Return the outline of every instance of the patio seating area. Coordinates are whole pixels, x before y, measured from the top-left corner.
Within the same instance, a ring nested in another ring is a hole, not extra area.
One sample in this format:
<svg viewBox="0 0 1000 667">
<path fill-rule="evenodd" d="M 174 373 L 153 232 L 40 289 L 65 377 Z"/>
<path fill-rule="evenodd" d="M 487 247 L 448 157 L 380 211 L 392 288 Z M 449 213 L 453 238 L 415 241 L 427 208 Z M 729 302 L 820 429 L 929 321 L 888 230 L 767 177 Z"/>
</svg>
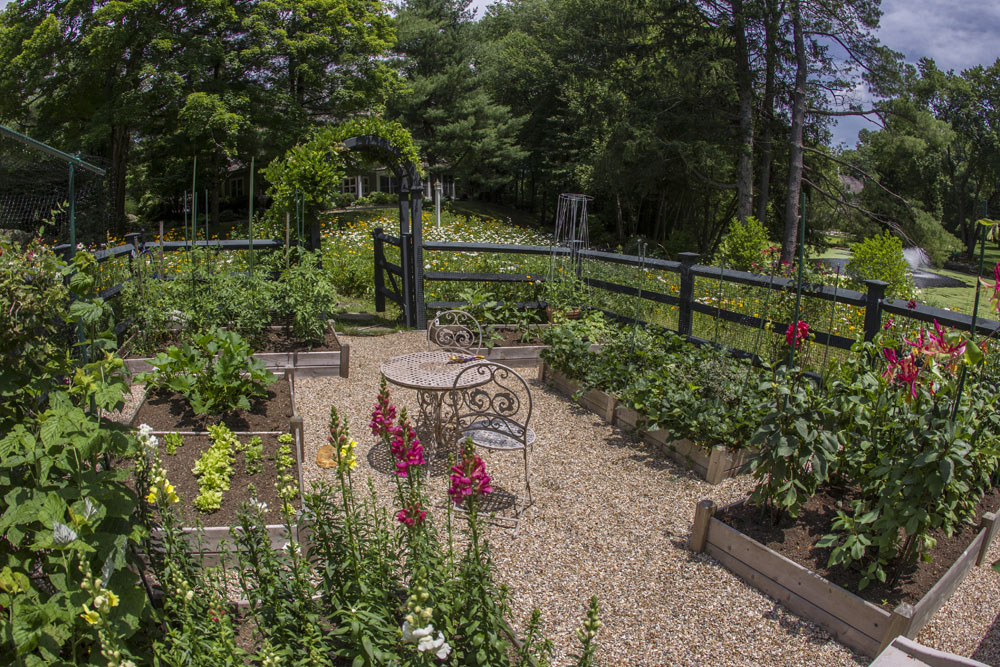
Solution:
<svg viewBox="0 0 1000 667">
<path fill-rule="evenodd" d="M 490 528 L 489 538 L 500 582 L 510 585 L 512 615 L 521 630 L 533 606 L 541 609 L 548 633 L 556 643 L 556 664 L 564 664 L 574 647 L 572 634 L 591 594 L 599 596 L 603 624 L 597 661 L 607 665 L 864 665 L 871 660 L 853 654 L 821 629 L 804 621 L 749 586 L 705 555 L 694 555 L 686 548 L 695 502 L 707 497 L 722 505 L 745 496 L 752 482 L 744 475 L 713 486 L 700 480 L 664 455 L 542 385 L 533 369 L 518 369 L 529 384 L 533 399 L 532 426 L 537 435 L 531 462 L 531 505 L 522 513 L 517 531 L 497 525 Z M 296 382 L 296 409 L 304 418 L 306 448 L 303 474 L 307 484 L 330 473 L 316 466 L 316 452 L 325 442 L 331 401 L 347 419 L 359 444 L 355 480 L 371 477 L 380 497 L 391 503 L 394 485 L 387 458 L 367 428 L 383 362 L 394 356 L 427 350 L 426 334 L 413 331 L 378 337 L 345 337 L 352 347 L 350 377 L 302 378 Z M 922 644 L 993 664 L 1000 662 L 1000 580 L 986 567 L 973 571 L 946 605 L 916 639 Z M 502 512 L 524 485 L 523 460 L 512 453 L 479 450 L 495 483 L 497 509 Z M 439 455 L 431 467 L 430 496 L 442 506 L 446 505 L 446 460 Z M 415 391 L 389 385 L 393 400 L 414 415 L 420 414 Z M 444 521 L 445 513 L 434 512 L 436 522 Z M 991 559 L 1000 557 L 994 544 Z"/>
</svg>

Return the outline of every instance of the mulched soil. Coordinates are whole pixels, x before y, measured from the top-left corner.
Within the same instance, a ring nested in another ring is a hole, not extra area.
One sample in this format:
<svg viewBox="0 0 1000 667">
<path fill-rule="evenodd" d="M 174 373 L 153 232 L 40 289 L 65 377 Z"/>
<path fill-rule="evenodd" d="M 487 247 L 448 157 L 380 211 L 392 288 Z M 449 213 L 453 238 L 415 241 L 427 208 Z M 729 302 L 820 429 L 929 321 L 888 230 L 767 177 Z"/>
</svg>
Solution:
<svg viewBox="0 0 1000 667">
<path fill-rule="evenodd" d="M 295 339 L 286 328 L 271 329 L 267 330 L 257 352 L 282 352 L 305 351 L 337 351 L 342 350 L 332 327 L 331 326 L 326 330 L 323 343 L 317 344 L 312 344 Z"/>
<path fill-rule="evenodd" d="M 180 499 L 176 506 L 186 525 L 193 525 L 197 520 L 206 526 L 229 526 L 237 524 L 237 513 L 241 504 L 251 500 L 250 486 L 255 487 L 257 499 L 267 505 L 265 516 L 267 523 L 281 523 L 280 504 L 275 487 L 277 476 L 274 460 L 278 445 L 276 436 L 261 436 L 263 447 L 262 471 L 253 475 L 246 474 L 244 453 L 236 452 L 229 492 L 224 492 L 221 508 L 215 512 L 205 513 L 195 508 L 193 501 L 199 494 L 198 478 L 191 472 L 194 464 L 212 442 L 208 436 L 186 436 L 174 455 L 168 455 L 163 446 L 161 437 L 160 455 L 167 477 L 174 486 Z M 252 436 L 237 436 L 241 443 L 247 443 Z M 296 499 L 293 503 L 298 507 L 300 502 Z M 297 473 L 293 471 L 295 477 L 297 485 Z"/>
<path fill-rule="evenodd" d="M 149 424 L 155 431 L 206 431 L 209 424 L 225 423 L 233 432 L 288 431 L 290 419 L 293 415 L 291 395 L 288 381 L 279 375 L 277 382 L 268 387 L 268 397 L 253 400 L 249 411 L 240 410 L 220 415 L 196 415 L 182 396 L 176 393 L 167 391 L 151 391 L 135 417 L 133 425 Z"/>
<path fill-rule="evenodd" d="M 522 331 L 510 329 L 489 329 L 484 335 L 484 343 L 492 338 L 495 342 L 493 347 L 508 347 L 535 346 L 544 344 L 541 339 L 541 329 L 533 329 L 530 335 L 526 341 L 522 341 Z"/>
<path fill-rule="evenodd" d="M 846 509 L 854 496 L 852 491 L 827 487 L 811 498 L 803 507 L 796 521 L 784 515 L 776 526 L 767 516 L 762 517 L 761 508 L 744 503 L 717 513 L 716 518 L 828 580 L 856 594 L 874 604 L 890 610 L 903 602 L 914 604 L 935 585 L 968 546 L 978 533 L 979 519 L 984 512 L 995 511 L 1000 505 L 1000 488 L 993 489 L 976 507 L 976 524 L 964 526 L 949 539 L 941 530 L 929 533 L 938 541 L 936 547 L 930 551 L 931 561 L 904 565 L 898 583 L 893 589 L 877 580 L 858 592 L 858 583 L 861 578 L 859 570 L 840 567 L 826 568 L 832 548 L 816 548 L 812 545 L 830 531 L 831 524 L 836 515 L 837 504 Z M 887 572 L 891 581 L 893 568 L 891 564 Z"/>
<path fill-rule="evenodd" d="M 327 329 L 322 343 L 313 344 L 296 339 L 288 328 L 279 323 L 264 331 L 261 339 L 252 344 L 254 352 L 271 353 L 313 351 L 340 351 L 341 347 L 332 326 Z M 180 346 L 179 336 L 171 336 L 153 352 L 134 353 L 129 350 L 124 358 L 143 358 L 152 357 L 172 346 Z"/>
</svg>

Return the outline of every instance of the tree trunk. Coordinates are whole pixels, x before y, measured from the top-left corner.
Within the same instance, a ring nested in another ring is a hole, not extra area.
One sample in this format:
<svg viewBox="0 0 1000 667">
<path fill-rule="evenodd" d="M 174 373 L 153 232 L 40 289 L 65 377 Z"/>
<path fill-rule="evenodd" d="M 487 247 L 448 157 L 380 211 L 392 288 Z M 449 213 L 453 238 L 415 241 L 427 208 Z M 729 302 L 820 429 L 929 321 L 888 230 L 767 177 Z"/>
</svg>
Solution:
<svg viewBox="0 0 1000 667">
<path fill-rule="evenodd" d="M 808 61 L 807 62 L 799 0 L 793 0 L 791 3 L 792 15 L 795 59 L 796 63 L 795 84 L 792 108 L 788 182 L 785 212 L 784 231 L 781 255 L 782 261 L 793 262 L 797 239 L 799 212 L 799 201 L 802 184 L 804 155 L 803 144 L 803 134 L 806 108 L 805 103 Z"/>
<path fill-rule="evenodd" d="M 753 118 L 753 76 L 751 70 L 743 4 L 742 0 L 732 0 L 733 18 L 733 28 L 736 47 L 737 75 L 737 88 L 739 103 L 739 140 L 736 182 L 737 186 L 737 210 L 736 215 L 741 221 L 752 215 L 753 191 L 753 143 L 754 139 Z"/>
<path fill-rule="evenodd" d="M 765 25 L 766 38 L 765 57 L 765 81 L 764 94 L 761 107 L 761 120 L 762 128 L 757 209 L 757 220 L 766 223 L 769 194 L 771 169 L 773 160 L 773 150 L 772 137 L 774 121 L 775 87 L 775 74 L 778 55 L 776 44 L 776 37 L 778 29 L 779 12 L 774 0 L 768 0 L 767 5 L 767 15 Z"/>
<path fill-rule="evenodd" d="M 620 196 L 617 192 L 615 197 L 616 201 L 616 236 L 618 240 L 622 240 L 624 237 L 624 231 L 623 216 Z"/>
<path fill-rule="evenodd" d="M 109 187 L 112 201 L 112 229 L 119 231 L 123 229 L 125 218 L 126 180 L 127 157 L 130 144 L 130 132 L 127 127 L 120 125 L 111 125 L 111 164 L 110 173 L 105 177 L 110 179 Z"/>
</svg>

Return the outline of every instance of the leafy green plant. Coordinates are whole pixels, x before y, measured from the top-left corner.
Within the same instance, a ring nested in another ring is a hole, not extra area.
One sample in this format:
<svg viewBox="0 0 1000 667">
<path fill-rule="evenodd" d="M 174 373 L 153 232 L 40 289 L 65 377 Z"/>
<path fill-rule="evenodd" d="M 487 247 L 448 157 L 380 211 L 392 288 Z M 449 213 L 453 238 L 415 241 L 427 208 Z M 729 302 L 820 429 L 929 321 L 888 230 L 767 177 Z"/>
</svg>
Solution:
<svg viewBox="0 0 1000 667">
<path fill-rule="evenodd" d="M 890 283 L 886 290 L 886 296 L 899 299 L 912 299 L 915 292 L 908 264 L 903 254 L 902 240 L 889 232 L 870 237 L 859 243 L 852 246 L 852 257 L 847 266 L 847 271 L 859 290 L 865 291 L 864 280 L 880 280 Z"/>
<path fill-rule="evenodd" d="M 551 279 L 544 282 L 542 286 L 542 298 L 552 309 L 561 311 L 579 308 L 587 303 L 587 288 L 583 281 L 571 271 L 558 274 Z"/>
<path fill-rule="evenodd" d="M 300 340 L 312 342 L 322 342 L 328 326 L 328 315 L 337 301 L 337 293 L 325 270 L 319 253 L 304 252 L 299 255 L 296 263 L 282 273 L 279 291 L 278 313 L 289 320 L 293 335 Z"/>
<path fill-rule="evenodd" d="M 774 377 L 761 388 L 770 395 L 770 401 L 765 406 L 766 413 L 759 427 L 749 441 L 759 449 L 750 459 L 746 467 L 758 482 L 751 495 L 750 502 L 770 506 L 775 522 L 784 511 L 794 518 L 803 505 L 829 477 L 837 463 L 838 433 L 833 420 L 835 416 L 825 405 L 823 394 L 812 381 L 804 378 L 800 370 L 782 366 L 775 369 Z"/>
<path fill-rule="evenodd" d="M 167 455 L 175 455 L 178 448 L 183 445 L 183 436 L 178 433 L 174 432 L 164 434 L 163 439 Z"/>
<path fill-rule="evenodd" d="M 5 334 L 0 340 L 4 361 L 0 368 L 0 489 L 5 505 L 0 527 L 0 663 L 14 665 L 83 665 L 104 648 L 129 658 L 152 620 L 149 606 L 132 566 L 138 565 L 133 549 L 147 533 L 137 515 L 140 499 L 128 481 L 128 471 L 108 467 L 107 460 L 135 457 L 141 445 L 126 427 L 102 416 L 123 406 L 124 362 L 113 353 L 114 335 L 101 328 L 109 324 L 107 304 L 96 296 L 97 265 L 92 255 L 80 251 L 69 264 L 33 240 L 22 248 L 0 237 L 0 316 Z M 81 330 L 85 337 L 83 345 L 73 344 Z"/>
<path fill-rule="evenodd" d="M 750 216 L 741 221 L 734 218 L 719 247 L 717 255 L 722 265 L 740 271 L 750 271 L 760 273 L 766 261 L 767 251 L 772 244 L 764 225 L 754 217 Z"/>
<path fill-rule="evenodd" d="M 238 440 L 231 430 L 223 424 L 209 426 L 211 444 L 195 463 L 192 471 L 199 479 L 199 494 L 194 501 L 194 505 L 203 512 L 211 512 L 220 509 L 224 492 L 229 491 L 235 456 L 234 452 L 239 446 Z"/>
<path fill-rule="evenodd" d="M 218 414 L 237 409 L 250 409 L 250 399 L 266 396 L 266 387 L 275 382 L 277 378 L 264 367 L 263 362 L 253 357 L 250 346 L 235 332 L 214 328 L 207 333 L 190 335 L 179 347 L 173 346 L 150 361 L 153 371 L 138 374 L 135 379 L 157 389 L 168 389 L 184 396 L 196 414 Z"/>
<path fill-rule="evenodd" d="M 263 443 L 260 436 L 253 436 L 248 442 L 244 444 L 242 449 L 245 459 L 245 472 L 249 475 L 254 475 L 263 471 Z"/>
</svg>

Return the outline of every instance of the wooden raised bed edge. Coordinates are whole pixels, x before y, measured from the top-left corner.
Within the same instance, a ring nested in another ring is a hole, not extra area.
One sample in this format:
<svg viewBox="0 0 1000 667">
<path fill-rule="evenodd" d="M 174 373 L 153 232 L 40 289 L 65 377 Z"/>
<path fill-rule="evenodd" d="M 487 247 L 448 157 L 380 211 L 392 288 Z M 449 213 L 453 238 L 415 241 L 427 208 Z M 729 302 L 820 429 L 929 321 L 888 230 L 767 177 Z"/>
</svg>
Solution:
<svg viewBox="0 0 1000 667">
<path fill-rule="evenodd" d="M 220 547 L 221 541 L 230 539 L 230 526 L 204 526 L 200 528 L 184 526 L 183 530 L 193 548 L 199 550 L 202 566 L 214 566 L 219 564 L 222 551 Z M 301 416 L 295 415 L 290 419 L 290 431 L 293 436 L 294 446 L 292 447 L 296 462 L 298 491 L 301 502 L 304 490 L 303 470 L 304 450 L 304 439 L 303 420 Z M 268 524 L 266 527 L 271 541 L 272 549 L 281 550 L 287 547 L 289 540 L 284 524 Z M 307 539 L 308 532 L 304 529 L 300 530 L 293 526 L 293 538 L 299 541 Z M 153 537 L 159 537 L 159 531 L 154 531 Z"/>
<path fill-rule="evenodd" d="M 706 448 L 686 438 L 673 440 L 665 430 L 645 430 L 645 419 L 634 410 L 621 403 L 612 395 L 599 390 L 591 389 L 581 392 L 581 384 L 542 362 L 542 380 L 560 392 L 573 398 L 583 407 L 601 416 L 607 422 L 628 429 L 635 430 L 647 444 L 654 446 L 674 461 L 690 469 L 707 482 L 714 485 L 738 474 L 749 453 L 745 449 L 734 450 L 722 445 Z"/>
<path fill-rule="evenodd" d="M 713 501 L 706 499 L 697 503 L 689 547 L 694 552 L 705 552 L 746 582 L 782 603 L 796 614 L 825 628 L 839 641 L 855 651 L 871 657 L 876 656 L 899 635 L 913 639 L 933 616 L 946 602 L 974 565 L 982 565 L 997 530 L 997 513 L 984 513 L 976 536 L 955 562 L 930 590 L 914 606 L 904 602 L 889 612 L 834 584 L 729 526 L 715 517 L 717 509 Z"/>
<path fill-rule="evenodd" d="M 329 325 L 331 331 L 337 339 L 341 349 L 335 352 L 327 351 L 260 352 L 253 353 L 253 357 L 260 359 L 269 370 L 293 368 L 300 377 L 319 377 L 338 376 L 344 378 L 349 377 L 350 344 L 341 342 L 334 329 L 332 320 Z M 144 358 L 124 359 L 129 372 L 133 374 L 152 370 L 151 357 Z"/>
</svg>

